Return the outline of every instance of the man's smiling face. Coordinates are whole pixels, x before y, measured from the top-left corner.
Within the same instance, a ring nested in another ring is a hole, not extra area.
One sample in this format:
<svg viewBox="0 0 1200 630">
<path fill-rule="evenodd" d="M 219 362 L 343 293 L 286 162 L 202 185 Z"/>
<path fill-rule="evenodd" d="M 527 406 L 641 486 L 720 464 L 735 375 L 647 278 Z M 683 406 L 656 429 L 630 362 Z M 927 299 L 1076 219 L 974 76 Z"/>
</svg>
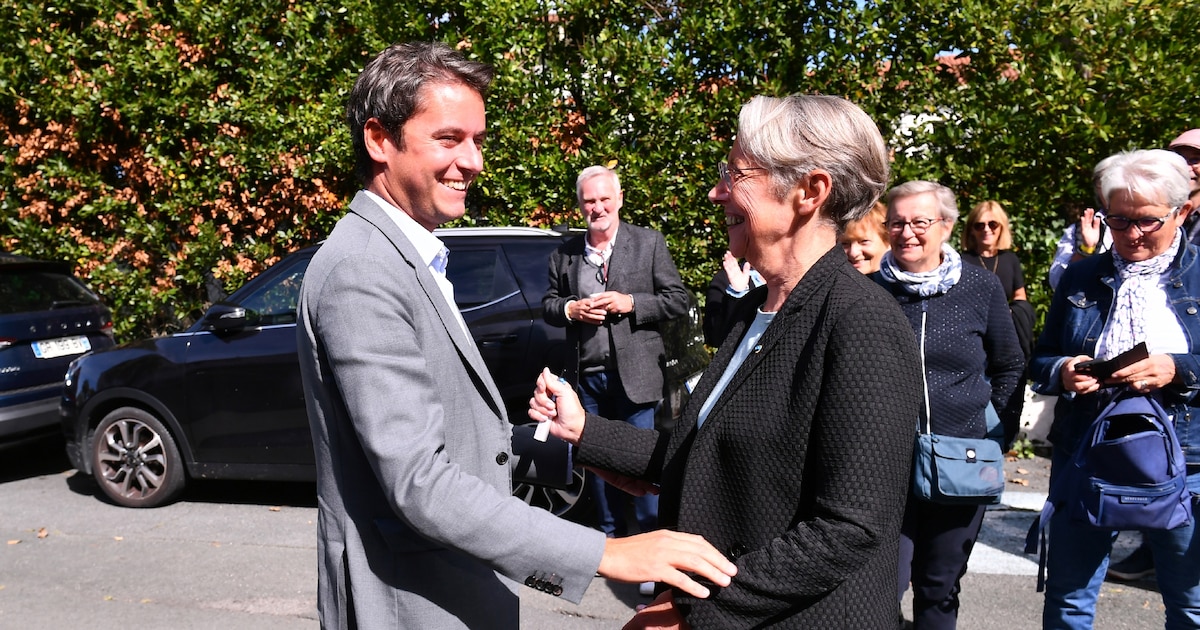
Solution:
<svg viewBox="0 0 1200 630">
<path fill-rule="evenodd" d="M 467 191 L 473 180 L 483 169 L 482 146 L 486 133 L 486 118 L 483 99 L 478 92 L 461 83 L 433 83 L 421 88 L 419 110 L 406 121 L 401 130 L 403 149 L 389 136 L 380 143 L 384 166 L 376 175 L 369 189 L 397 206 L 428 230 L 464 216 Z"/>
</svg>

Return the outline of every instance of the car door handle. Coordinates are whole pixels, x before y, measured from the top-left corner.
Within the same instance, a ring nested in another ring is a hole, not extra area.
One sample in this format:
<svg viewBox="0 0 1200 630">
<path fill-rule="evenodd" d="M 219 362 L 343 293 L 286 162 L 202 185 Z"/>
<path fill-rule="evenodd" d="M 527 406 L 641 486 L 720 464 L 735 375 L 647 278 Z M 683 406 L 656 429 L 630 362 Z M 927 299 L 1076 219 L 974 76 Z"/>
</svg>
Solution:
<svg viewBox="0 0 1200 630">
<path fill-rule="evenodd" d="M 492 337 L 488 337 L 477 340 L 477 344 L 481 347 L 489 348 L 515 344 L 518 340 L 518 336 L 514 334 L 510 334 Z"/>
</svg>

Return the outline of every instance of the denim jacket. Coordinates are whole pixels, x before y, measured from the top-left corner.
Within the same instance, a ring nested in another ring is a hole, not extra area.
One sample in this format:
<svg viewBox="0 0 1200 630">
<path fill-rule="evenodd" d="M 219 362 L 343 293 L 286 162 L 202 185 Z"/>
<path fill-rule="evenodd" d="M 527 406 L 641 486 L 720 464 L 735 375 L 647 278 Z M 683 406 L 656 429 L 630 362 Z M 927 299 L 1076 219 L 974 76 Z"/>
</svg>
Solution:
<svg viewBox="0 0 1200 630">
<path fill-rule="evenodd" d="M 1071 265 L 1062 277 L 1031 360 L 1030 369 L 1034 392 L 1059 396 L 1049 437 L 1056 447 L 1073 453 L 1087 426 L 1097 416 L 1111 389 L 1081 396 L 1062 390 L 1061 367 L 1076 355 L 1093 356 L 1113 303 L 1117 286 L 1116 270 L 1112 255 L 1095 255 Z M 1161 391 L 1164 406 L 1174 419 L 1176 431 L 1189 466 L 1200 465 L 1200 399 L 1195 395 L 1200 388 L 1200 270 L 1196 245 L 1186 245 L 1172 264 L 1165 289 L 1189 345 L 1190 354 L 1172 354 L 1177 378 Z"/>
</svg>

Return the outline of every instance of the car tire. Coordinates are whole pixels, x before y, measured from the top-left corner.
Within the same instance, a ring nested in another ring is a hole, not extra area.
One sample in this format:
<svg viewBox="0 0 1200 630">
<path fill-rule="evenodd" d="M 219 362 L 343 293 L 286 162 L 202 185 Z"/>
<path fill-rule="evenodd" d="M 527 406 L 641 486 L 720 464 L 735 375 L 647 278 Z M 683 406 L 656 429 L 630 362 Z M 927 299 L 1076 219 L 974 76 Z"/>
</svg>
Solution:
<svg viewBox="0 0 1200 630">
<path fill-rule="evenodd" d="M 180 452 L 173 437 L 160 420 L 142 409 L 131 407 L 121 407 L 106 415 L 97 426 L 91 442 L 91 458 L 94 477 L 104 494 L 117 504 L 128 507 L 143 508 L 157 507 L 176 499 L 186 483 Z"/>
<path fill-rule="evenodd" d="M 574 467 L 571 482 L 565 489 L 555 488 L 519 482 L 514 482 L 512 495 L 531 506 L 546 510 L 559 517 L 578 522 L 582 518 L 586 505 L 587 473 L 582 467 Z"/>
</svg>

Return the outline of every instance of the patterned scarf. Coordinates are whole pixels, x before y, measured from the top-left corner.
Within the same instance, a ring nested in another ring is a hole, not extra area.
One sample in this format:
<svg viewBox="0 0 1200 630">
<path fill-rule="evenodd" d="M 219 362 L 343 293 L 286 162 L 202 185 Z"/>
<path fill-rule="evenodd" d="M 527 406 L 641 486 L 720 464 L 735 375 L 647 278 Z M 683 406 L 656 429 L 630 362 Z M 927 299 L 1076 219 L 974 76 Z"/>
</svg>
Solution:
<svg viewBox="0 0 1200 630">
<path fill-rule="evenodd" d="M 881 260 L 880 273 L 886 281 L 893 284 L 898 283 L 908 292 L 922 297 L 926 297 L 945 293 L 958 282 L 961 276 L 962 264 L 960 255 L 947 244 L 943 243 L 941 247 L 943 262 L 935 269 L 928 272 L 913 273 L 902 270 L 896 262 L 892 251 L 885 252 Z"/>
<path fill-rule="evenodd" d="M 1129 349 L 1141 341 L 1146 340 L 1146 329 L 1145 308 L 1148 290 L 1156 285 L 1173 262 L 1181 245 L 1183 231 L 1177 230 L 1175 238 L 1170 247 L 1163 253 L 1150 259 L 1138 262 L 1127 261 L 1118 254 L 1115 248 L 1111 250 L 1117 272 L 1118 287 L 1111 318 L 1102 334 L 1103 359 L 1112 358 Z"/>
</svg>

